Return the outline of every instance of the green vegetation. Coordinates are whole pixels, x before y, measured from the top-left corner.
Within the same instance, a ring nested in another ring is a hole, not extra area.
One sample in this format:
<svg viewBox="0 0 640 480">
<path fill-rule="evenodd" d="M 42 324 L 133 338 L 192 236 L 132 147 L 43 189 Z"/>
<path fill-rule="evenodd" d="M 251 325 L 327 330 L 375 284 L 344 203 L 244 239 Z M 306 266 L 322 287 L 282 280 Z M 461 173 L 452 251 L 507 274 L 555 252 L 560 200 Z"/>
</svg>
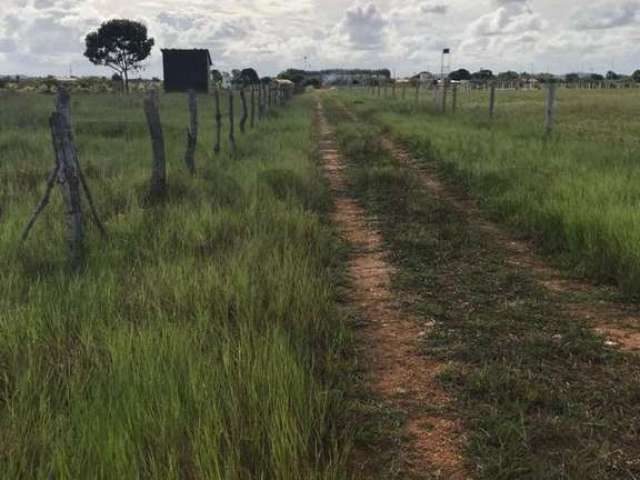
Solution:
<svg viewBox="0 0 640 480">
<path fill-rule="evenodd" d="M 376 219 L 398 268 L 394 280 L 397 298 L 409 300 L 417 320 L 430 326 L 423 344 L 425 355 L 447 366 L 439 380 L 457 402 L 443 411 L 426 404 L 435 417 L 462 418 L 468 433 L 467 461 L 474 478 L 491 480 L 514 479 L 633 479 L 640 475 L 638 433 L 640 426 L 640 358 L 608 348 L 589 326 L 568 314 L 572 307 L 598 304 L 600 299 L 551 294 L 537 285 L 530 273 L 509 263 L 500 247 L 484 230 L 467 222 L 465 215 L 428 193 L 412 170 L 399 164 L 380 147 L 381 127 L 365 122 L 355 123 L 345 115 L 335 97 L 325 102 L 343 151 L 348 153 L 350 182 L 356 195 Z M 370 434 L 390 443 L 396 431 L 393 422 L 374 411 L 370 420 Z M 385 119 L 408 114 L 395 112 L 375 117 Z M 438 119 L 432 119 L 427 131 L 438 130 Z"/>
<path fill-rule="evenodd" d="M 640 89 L 594 90 L 561 90 L 558 94 L 557 128 L 548 142 L 543 137 L 544 91 L 498 92 L 495 120 L 488 120 L 488 92 L 475 92 L 470 96 L 459 93 L 460 108 L 457 113 L 443 115 L 435 112 L 430 94 L 424 92 L 420 107 L 415 106 L 413 91 L 409 90 L 405 101 L 372 97 L 361 92 L 344 91 L 339 94 L 342 101 L 385 128 L 414 152 L 417 158 L 468 189 L 487 212 L 537 239 L 546 252 L 556 254 L 577 272 L 607 281 L 615 281 L 630 295 L 640 295 L 640 211 L 637 207 L 640 199 Z"/>
<path fill-rule="evenodd" d="M 322 221 L 330 199 L 313 160 L 315 148 L 311 132 L 310 98 L 296 99 L 286 111 L 271 111 L 269 118 L 239 140 L 238 157 L 213 156 L 213 110 L 211 97 L 200 97 L 201 138 L 196 156 L 198 175 L 191 179 L 182 163 L 186 141 L 187 112 L 185 95 L 162 96 L 161 109 L 166 139 L 170 190 L 168 202 L 154 207 L 144 204 L 152 156 L 140 96 L 78 95 L 72 99 L 74 125 L 82 163 L 111 238 L 106 242 L 89 226 L 89 259 L 85 271 L 76 275 L 66 270 L 61 205 L 58 191 L 24 247 L 19 247 L 19 234 L 41 194 L 53 160 L 47 121 L 53 97 L 30 95 L 4 95 L 0 102 L 0 351 L 0 476 L 13 479 L 150 478 L 270 479 L 343 478 L 348 441 L 339 430 L 344 408 L 341 393 L 342 352 L 348 337 L 335 307 L 334 290 L 339 253 L 332 229 Z"/>
</svg>

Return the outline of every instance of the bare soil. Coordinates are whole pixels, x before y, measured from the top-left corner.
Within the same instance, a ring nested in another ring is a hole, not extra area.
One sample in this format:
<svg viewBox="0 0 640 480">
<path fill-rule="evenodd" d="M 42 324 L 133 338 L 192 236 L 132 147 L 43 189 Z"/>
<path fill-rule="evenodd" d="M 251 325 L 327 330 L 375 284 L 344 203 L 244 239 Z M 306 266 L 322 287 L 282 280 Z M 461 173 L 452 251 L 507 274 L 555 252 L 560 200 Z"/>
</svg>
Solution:
<svg viewBox="0 0 640 480">
<path fill-rule="evenodd" d="M 318 107 L 318 123 L 320 131 L 320 154 L 335 200 L 334 221 L 353 250 L 348 266 L 351 283 L 347 298 L 366 320 L 357 332 L 357 357 L 364 371 L 367 388 L 391 407 L 404 413 L 403 433 L 399 446 L 399 465 L 404 478 L 439 478 L 457 480 L 471 478 L 464 463 L 465 433 L 460 421 L 451 414 L 452 400 L 439 384 L 436 377 L 446 365 L 423 356 L 420 341 L 426 333 L 424 328 L 402 308 L 403 299 L 391 290 L 391 281 L 394 270 L 380 233 L 375 227 L 375 220 L 368 217 L 364 209 L 349 192 L 343 159 L 338 150 L 334 134 L 319 102 Z M 356 455 L 356 471 L 364 478 L 379 477 L 383 470 L 374 455 Z"/>
</svg>

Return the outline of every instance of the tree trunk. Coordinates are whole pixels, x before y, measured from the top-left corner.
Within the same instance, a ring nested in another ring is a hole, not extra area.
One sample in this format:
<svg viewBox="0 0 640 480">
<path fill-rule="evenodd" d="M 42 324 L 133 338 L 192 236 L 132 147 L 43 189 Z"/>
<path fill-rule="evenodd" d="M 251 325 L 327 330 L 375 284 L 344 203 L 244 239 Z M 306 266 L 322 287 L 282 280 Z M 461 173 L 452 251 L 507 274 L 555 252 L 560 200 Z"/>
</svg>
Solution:
<svg viewBox="0 0 640 480">
<path fill-rule="evenodd" d="M 195 175 L 195 153 L 197 145 L 198 132 L 197 96 L 194 90 L 190 90 L 188 94 L 188 103 L 190 115 L 190 126 L 187 130 L 187 147 L 185 155 L 185 163 L 189 171 L 193 175 Z"/>
<path fill-rule="evenodd" d="M 153 152 L 152 174 L 150 184 L 150 192 L 152 198 L 163 198 L 166 194 L 166 163 L 164 137 L 159 112 L 159 107 L 158 92 L 154 90 L 150 92 L 149 96 L 144 100 L 144 107 L 151 139 Z"/>
<path fill-rule="evenodd" d="M 127 93 L 129 93 L 129 83 L 128 70 L 123 70 L 123 77 L 125 89 L 126 94 Z"/>
</svg>

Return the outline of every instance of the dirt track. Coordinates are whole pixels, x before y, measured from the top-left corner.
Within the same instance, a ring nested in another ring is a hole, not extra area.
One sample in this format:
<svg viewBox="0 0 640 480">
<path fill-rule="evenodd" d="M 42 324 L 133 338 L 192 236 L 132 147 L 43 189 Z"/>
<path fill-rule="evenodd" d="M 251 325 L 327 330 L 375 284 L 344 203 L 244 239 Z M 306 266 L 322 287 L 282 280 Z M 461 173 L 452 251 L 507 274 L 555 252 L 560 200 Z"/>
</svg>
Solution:
<svg viewBox="0 0 640 480">
<path fill-rule="evenodd" d="M 358 360 L 365 371 L 367 386 L 376 396 L 405 413 L 404 432 L 400 447 L 400 467 L 407 478 L 443 478 L 454 480 L 470 478 L 463 463 L 464 433 L 459 421 L 427 412 L 425 406 L 429 406 L 429 411 L 446 410 L 451 400 L 438 384 L 436 378 L 443 368 L 442 364 L 427 358 L 420 352 L 420 340 L 425 334 L 417 322 L 401 309 L 400 303 L 391 291 L 390 283 L 394 269 L 388 260 L 389 252 L 385 250 L 382 238 L 365 211 L 350 195 L 344 172 L 345 165 L 336 145 L 334 134 L 325 117 L 320 102 L 317 111 L 320 134 L 320 154 L 335 200 L 334 221 L 354 250 L 348 266 L 351 285 L 349 300 L 365 318 L 365 325 L 357 331 Z M 357 469 L 364 479 L 380 473 L 374 457 L 362 455 Z"/>
</svg>

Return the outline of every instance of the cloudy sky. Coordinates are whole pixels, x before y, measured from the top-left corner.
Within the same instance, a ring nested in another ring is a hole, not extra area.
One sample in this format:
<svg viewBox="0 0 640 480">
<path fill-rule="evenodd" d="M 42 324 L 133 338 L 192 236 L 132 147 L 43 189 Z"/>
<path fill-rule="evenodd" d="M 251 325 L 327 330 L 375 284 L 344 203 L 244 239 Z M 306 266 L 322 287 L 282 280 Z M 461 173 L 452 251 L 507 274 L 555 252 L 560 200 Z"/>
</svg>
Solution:
<svg viewBox="0 0 640 480">
<path fill-rule="evenodd" d="M 640 66 L 640 0 L 62 0 L 0 0 L 0 75 L 13 73 L 67 75 L 71 66 L 74 74 L 111 75 L 109 69 L 93 67 L 82 55 L 84 36 L 106 19 L 120 17 L 143 21 L 157 42 L 144 76 L 161 75 L 159 48 L 210 48 L 216 67 L 223 70 L 255 66 L 261 75 L 274 74 L 288 67 L 304 68 L 306 56 L 311 68 L 351 67 L 387 67 L 401 76 L 423 70 L 439 71 L 440 53 L 443 47 L 452 48 L 452 67 L 564 73 L 571 71 L 605 71 L 611 69 L 628 74 Z"/>
</svg>

